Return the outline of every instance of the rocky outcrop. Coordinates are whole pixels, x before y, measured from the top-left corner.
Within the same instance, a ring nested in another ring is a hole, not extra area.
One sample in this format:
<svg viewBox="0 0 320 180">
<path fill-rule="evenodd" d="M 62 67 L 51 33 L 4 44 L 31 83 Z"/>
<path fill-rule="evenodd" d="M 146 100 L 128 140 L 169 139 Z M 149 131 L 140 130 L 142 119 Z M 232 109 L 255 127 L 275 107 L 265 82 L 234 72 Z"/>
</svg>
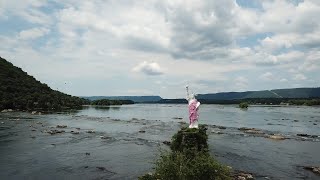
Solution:
<svg viewBox="0 0 320 180">
<path fill-rule="evenodd" d="M 267 138 L 275 140 L 285 140 L 286 138 L 284 136 L 280 135 L 268 135 Z"/>
<path fill-rule="evenodd" d="M 304 169 L 311 171 L 316 174 L 319 175 L 320 175 L 320 167 L 312 166 L 305 166 Z"/>
<path fill-rule="evenodd" d="M 67 125 L 57 125 L 56 128 L 67 128 Z"/>
<path fill-rule="evenodd" d="M 252 174 L 247 172 L 239 171 L 241 172 L 236 172 L 233 177 L 234 177 L 234 180 L 253 180 L 254 178 Z"/>
</svg>

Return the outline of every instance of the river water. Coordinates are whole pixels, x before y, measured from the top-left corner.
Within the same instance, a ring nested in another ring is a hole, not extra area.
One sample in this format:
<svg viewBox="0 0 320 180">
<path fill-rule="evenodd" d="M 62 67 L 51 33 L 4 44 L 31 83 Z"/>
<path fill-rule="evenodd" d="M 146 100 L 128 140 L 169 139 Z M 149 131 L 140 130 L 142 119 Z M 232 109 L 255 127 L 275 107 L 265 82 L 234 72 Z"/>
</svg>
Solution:
<svg viewBox="0 0 320 180">
<path fill-rule="evenodd" d="M 26 112 L 18 112 L 0 113 L 0 179 L 135 179 L 139 176 L 152 171 L 153 163 L 162 149 L 169 149 L 162 141 L 170 141 L 171 137 L 187 120 L 187 105 L 136 104 L 110 107 L 86 107 L 81 110 L 73 112 L 38 115 L 32 115 Z M 242 110 L 232 105 L 200 105 L 200 124 L 208 124 L 209 146 L 211 154 L 223 164 L 230 166 L 234 169 L 253 173 L 256 179 L 320 179 L 316 175 L 302 168 L 304 166 L 320 166 L 320 107 L 296 107 L 292 106 L 282 107 L 251 107 L 247 110 Z M 240 130 L 241 127 L 256 128 L 262 133 L 256 134 L 246 133 Z M 282 135 L 286 140 L 274 140 L 266 137 L 273 134 Z M 53 134 L 53 130 L 62 130 L 66 132 Z M 66 128 L 57 128 L 56 125 L 66 125 Z M 308 134 L 308 137 L 301 137 L 296 134 Z"/>
</svg>

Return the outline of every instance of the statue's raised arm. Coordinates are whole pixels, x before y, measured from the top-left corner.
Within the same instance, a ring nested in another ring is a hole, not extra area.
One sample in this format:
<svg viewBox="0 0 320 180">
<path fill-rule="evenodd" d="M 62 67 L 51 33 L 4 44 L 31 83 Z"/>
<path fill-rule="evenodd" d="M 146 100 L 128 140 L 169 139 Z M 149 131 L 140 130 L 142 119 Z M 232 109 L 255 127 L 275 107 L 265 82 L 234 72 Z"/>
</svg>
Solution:
<svg viewBox="0 0 320 180">
<path fill-rule="evenodd" d="M 189 87 L 190 86 L 186 85 L 186 90 L 187 94 L 186 99 L 188 102 L 190 98 L 189 93 Z"/>
</svg>

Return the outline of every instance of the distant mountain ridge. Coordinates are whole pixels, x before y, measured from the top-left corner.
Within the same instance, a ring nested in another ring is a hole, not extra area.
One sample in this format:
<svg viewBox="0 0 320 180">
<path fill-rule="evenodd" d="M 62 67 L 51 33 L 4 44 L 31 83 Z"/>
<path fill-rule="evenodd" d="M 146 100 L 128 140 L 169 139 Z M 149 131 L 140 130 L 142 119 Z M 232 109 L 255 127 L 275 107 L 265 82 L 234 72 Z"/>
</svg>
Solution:
<svg viewBox="0 0 320 180">
<path fill-rule="evenodd" d="M 195 97 L 199 100 L 204 103 L 213 103 L 211 102 L 220 103 L 228 103 L 237 102 L 242 99 L 278 99 L 301 99 L 320 98 L 320 87 L 315 88 L 303 88 L 281 89 L 268 90 L 256 91 L 234 92 L 208 93 L 209 94 L 199 94 Z M 85 97 L 81 97 L 92 101 L 101 99 L 118 100 L 130 100 L 136 103 L 162 103 L 166 104 L 175 103 L 187 103 L 186 99 L 164 99 L 159 96 L 89 96 Z"/>
<path fill-rule="evenodd" d="M 81 98 L 83 98 L 87 99 L 91 101 L 104 99 L 115 100 L 130 100 L 136 103 L 158 102 L 159 101 L 163 99 L 159 96 L 84 96 Z"/>
<path fill-rule="evenodd" d="M 320 98 L 320 87 L 315 87 L 317 88 L 302 88 L 282 89 L 266 90 L 260 91 L 256 91 L 236 92 L 224 92 L 218 93 L 200 94 L 196 95 L 197 99 L 214 100 L 232 100 L 241 99 L 262 98 Z"/>
</svg>

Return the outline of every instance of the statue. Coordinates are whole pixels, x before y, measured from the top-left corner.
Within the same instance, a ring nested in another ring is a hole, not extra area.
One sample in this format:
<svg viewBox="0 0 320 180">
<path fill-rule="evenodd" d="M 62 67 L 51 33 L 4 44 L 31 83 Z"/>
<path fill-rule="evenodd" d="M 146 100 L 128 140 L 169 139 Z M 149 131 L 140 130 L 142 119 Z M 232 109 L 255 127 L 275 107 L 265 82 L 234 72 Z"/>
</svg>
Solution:
<svg viewBox="0 0 320 180">
<path fill-rule="evenodd" d="M 189 116 L 189 128 L 198 128 L 198 120 L 199 116 L 198 111 L 200 104 L 201 103 L 196 100 L 198 99 L 195 99 L 195 95 L 193 92 L 190 96 L 189 93 L 189 89 L 187 85 L 186 87 L 187 92 L 187 96 L 186 98 L 188 102 Z"/>
</svg>

